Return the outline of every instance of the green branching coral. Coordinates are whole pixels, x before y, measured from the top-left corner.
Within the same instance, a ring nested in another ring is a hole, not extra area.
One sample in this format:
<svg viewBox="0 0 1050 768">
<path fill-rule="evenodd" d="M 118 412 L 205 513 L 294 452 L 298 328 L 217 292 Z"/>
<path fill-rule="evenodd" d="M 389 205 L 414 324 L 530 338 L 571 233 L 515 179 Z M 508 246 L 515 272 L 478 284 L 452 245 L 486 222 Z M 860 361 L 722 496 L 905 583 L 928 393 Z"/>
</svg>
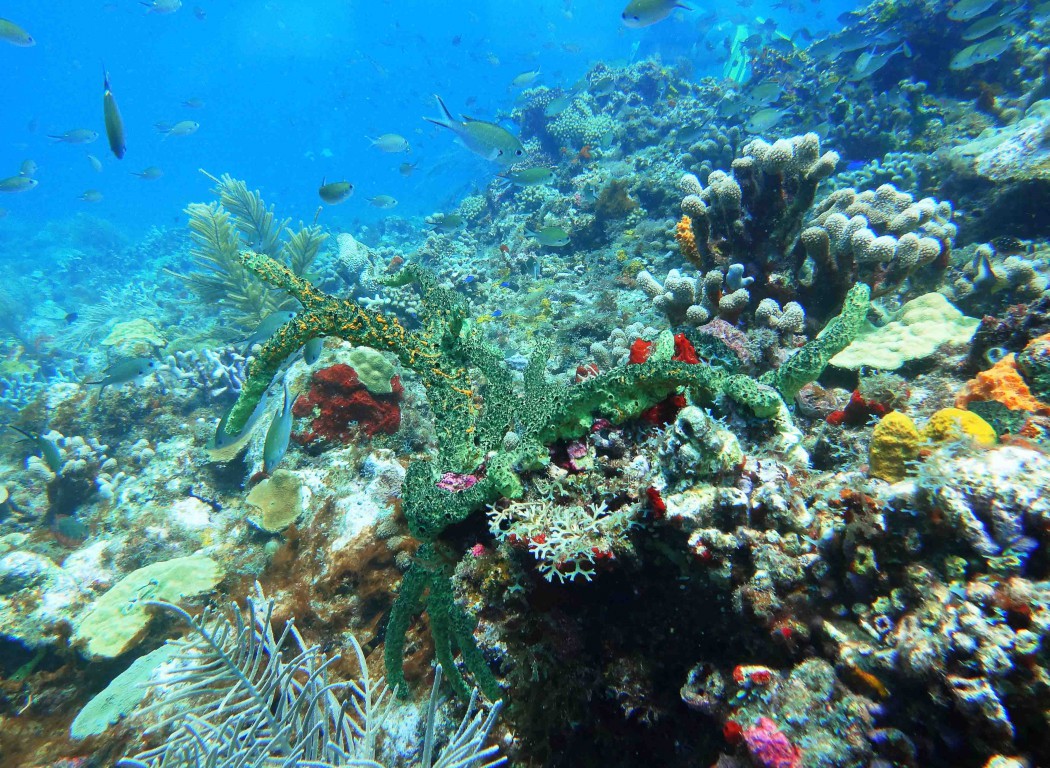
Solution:
<svg viewBox="0 0 1050 768">
<path fill-rule="evenodd" d="M 288 265 L 296 275 L 305 275 L 328 236 L 317 226 L 301 226 L 297 232 L 287 228 L 291 220 L 277 220 L 271 207 L 267 207 L 257 191 L 249 191 L 244 182 L 225 175 L 220 179 L 211 178 L 216 182 L 215 193 L 219 198 L 219 203 L 192 203 L 186 209 L 190 222 L 194 270 L 185 274 L 171 272 L 190 286 L 205 303 L 231 308 L 235 323 L 246 328 L 253 328 L 267 315 L 289 303 L 286 295 L 273 290 L 242 265 L 238 253 L 248 246 Z"/>
<path fill-rule="evenodd" d="M 248 378 L 226 423 L 231 435 L 240 431 L 284 361 L 315 336 L 337 336 L 350 342 L 393 353 L 423 383 L 435 417 L 439 446 L 437 457 L 411 463 L 402 489 L 404 510 L 411 532 L 424 542 L 416 562 L 405 576 L 387 628 L 385 659 L 390 683 L 405 689 L 401 663 L 405 634 L 413 617 L 426 604 L 439 659 L 451 675 L 453 647 L 458 647 L 468 670 L 486 693 L 495 696 L 496 682 L 473 641 L 474 621 L 455 604 L 445 568 L 439 564 L 432 544 L 444 530 L 502 497 L 519 498 L 523 491 L 519 473 L 542 467 L 548 460 L 547 444 L 586 433 L 597 416 L 621 424 L 675 392 L 687 389 L 695 403 L 711 404 L 723 395 L 750 409 L 760 419 L 786 413 L 781 395 L 793 398 L 799 387 L 820 375 L 829 357 L 850 341 L 867 308 L 867 289 L 863 285 L 851 292 L 842 316 L 832 321 L 823 335 L 804 347 L 777 373 L 760 382 L 719 367 L 673 361 L 673 339 L 668 335 L 645 363 L 615 367 L 568 388 L 546 376 L 547 349 L 535 349 L 518 385 L 497 349 L 485 343 L 474 330 L 464 300 L 453 291 L 440 287 L 430 273 L 410 265 L 388 282 L 398 285 L 414 282 L 422 298 L 421 329 L 409 332 L 396 319 L 365 308 L 353 300 L 326 296 L 286 266 L 265 255 L 245 250 L 240 256 L 243 266 L 273 287 L 288 292 L 303 305 L 303 311 L 281 328 L 264 346 L 249 368 Z M 438 484 L 445 473 L 474 474 L 476 482 L 466 490 L 450 491 Z M 455 688 L 466 691 L 466 684 L 457 679 Z"/>
</svg>

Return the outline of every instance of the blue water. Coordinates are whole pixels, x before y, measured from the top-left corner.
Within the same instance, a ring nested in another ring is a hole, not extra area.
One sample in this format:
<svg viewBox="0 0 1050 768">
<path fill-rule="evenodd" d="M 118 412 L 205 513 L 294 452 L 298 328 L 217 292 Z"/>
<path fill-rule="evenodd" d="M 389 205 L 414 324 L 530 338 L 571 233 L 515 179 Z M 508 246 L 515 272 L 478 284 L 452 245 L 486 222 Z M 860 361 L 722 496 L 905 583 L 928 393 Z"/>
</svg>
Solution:
<svg viewBox="0 0 1050 768">
<path fill-rule="evenodd" d="M 721 66 L 699 43 L 722 38 L 728 21 L 712 22 L 706 4 L 643 30 L 625 29 L 620 21 L 621 3 L 573 1 L 436 3 L 407 0 L 392 2 L 191 2 L 169 16 L 156 14 L 134 0 L 51 3 L 21 0 L 4 4 L 3 15 L 24 27 L 38 42 L 32 49 L 0 44 L 0 68 L 4 73 L 4 106 L 0 120 L 0 178 L 15 174 L 25 158 L 37 162 L 39 187 L 25 194 L 0 196 L 0 206 L 10 210 L 0 229 L 64 219 L 85 212 L 113 223 L 132 238 L 152 226 L 182 226 L 187 202 L 209 200 L 211 183 L 198 169 L 245 179 L 285 216 L 310 221 L 319 205 L 316 191 L 322 179 L 351 181 L 357 190 L 350 202 L 323 211 L 320 222 L 333 229 L 351 229 L 389 215 L 421 216 L 446 207 L 491 178 L 495 167 L 454 144 L 451 134 L 420 119 L 437 114 L 432 94 L 441 94 L 453 111 L 493 120 L 510 112 L 517 93 L 508 83 L 519 73 L 540 68 L 544 85 L 570 87 L 598 60 L 619 63 L 659 54 L 667 64 L 687 57 L 698 75 L 719 73 Z M 761 5 L 722 8 L 723 17 L 774 18 L 786 34 L 802 23 L 813 31 L 838 27 L 834 17 L 851 6 L 807 2 L 804 14 Z M 128 154 L 118 162 L 107 149 L 102 120 L 103 61 L 126 124 Z M 365 137 L 388 132 L 403 134 L 413 146 L 410 155 L 386 155 L 371 147 Z M 47 136 L 75 128 L 96 129 L 100 138 L 88 146 L 53 143 Z M 153 124 L 189 119 L 201 123 L 194 135 L 164 138 Z M 371 208 L 366 199 L 377 194 L 392 194 L 401 204 L 391 212 Z M 165 175 L 156 181 L 142 181 L 130 173 L 157 165 Z M 77 198 L 90 188 L 103 192 L 103 201 L 89 204 Z M 420 162 L 413 175 L 404 178 L 397 169 L 403 161 Z M 103 160 L 103 173 L 95 173 L 86 157 L 90 153 Z M 205 102 L 199 110 L 181 105 L 192 98 Z"/>
</svg>

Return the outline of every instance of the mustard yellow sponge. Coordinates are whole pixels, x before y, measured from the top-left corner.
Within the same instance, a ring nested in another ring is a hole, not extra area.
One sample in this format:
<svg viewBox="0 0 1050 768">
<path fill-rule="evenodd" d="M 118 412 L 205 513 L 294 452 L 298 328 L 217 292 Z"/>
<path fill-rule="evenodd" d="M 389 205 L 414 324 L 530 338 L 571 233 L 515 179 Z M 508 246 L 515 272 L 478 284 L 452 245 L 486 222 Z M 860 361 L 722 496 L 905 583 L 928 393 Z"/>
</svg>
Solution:
<svg viewBox="0 0 1050 768">
<path fill-rule="evenodd" d="M 917 458 L 919 454 L 920 434 L 914 422 L 907 416 L 897 411 L 893 411 L 884 416 L 875 427 L 869 447 L 869 475 L 890 482 L 897 482 L 904 479 L 907 473 L 907 463 Z"/>
<path fill-rule="evenodd" d="M 938 442 L 964 434 L 969 436 L 982 445 L 994 445 L 997 441 L 997 436 L 994 428 L 978 415 L 972 412 L 956 408 L 945 408 L 936 412 L 929 420 L 922 432 L 923 438 L 929 441 Z"/>
</svg>

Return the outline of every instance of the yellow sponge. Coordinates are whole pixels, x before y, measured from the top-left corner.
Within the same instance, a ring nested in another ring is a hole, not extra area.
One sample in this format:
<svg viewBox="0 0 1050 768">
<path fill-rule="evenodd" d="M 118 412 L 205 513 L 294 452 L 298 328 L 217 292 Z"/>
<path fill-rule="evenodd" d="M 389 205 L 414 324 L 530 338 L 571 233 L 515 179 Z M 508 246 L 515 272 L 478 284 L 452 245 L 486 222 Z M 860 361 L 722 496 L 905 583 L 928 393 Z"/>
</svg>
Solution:
<svg viewBox="0 0 1050 768">
<path fill-rule="evenodd" d="M 936 442 L 954 438 L 966 434 L 982 445 L 994 445 L 997 441 L 997 436 L 994 428 L 978 415 L 972 412 L 956 408 L 945 408 L 938 411 L 931 417 L 923 430 L 922 435 L 924 439 Z"/>
<path fill-rule="evenodd" d="M 897 482 L 904 479 L 907 473 L 907 463 L 918 458 L 921 437 L 915 424 L 909 417 L 897 411 L 893 411 L 884 416 L 875 427 L 869 447 L 869 475 L 890 482 Z"/>
</svg>

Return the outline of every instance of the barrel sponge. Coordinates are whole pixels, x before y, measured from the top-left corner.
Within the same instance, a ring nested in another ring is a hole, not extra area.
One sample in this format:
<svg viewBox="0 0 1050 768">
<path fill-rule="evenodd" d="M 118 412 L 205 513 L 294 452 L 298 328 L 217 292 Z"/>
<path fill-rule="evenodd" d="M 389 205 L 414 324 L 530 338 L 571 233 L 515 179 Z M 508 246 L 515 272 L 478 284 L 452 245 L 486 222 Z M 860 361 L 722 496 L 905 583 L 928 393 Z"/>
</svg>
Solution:
<svg viewBox="0 0 1050 768">
<path fill-rule="evenodd" d="M 875 427 L 869 447 L 869 475 L 893 483 L 904 479 L 907 475 L 908 463 L 918 458 L 920 448 L 921 436 L 912 419 L 898 411 L 892 411 L 882 418 Z"/>
<path fill-rule="evenodd" d="M 928 441 L 939 442 L 952 439 L 964 435 L 969 436 L 982 445 L 994 445 L 997 441 L 997 436 L 994 428 L 978 415 L 972 412 L 955 408 L 944 408 L 933 414 L 922 431 L 922 437 Z"/>
<path fill-rule="evenodd" d="M 906 303 L 893 321 L 880 328 L 867 325 L 848 347 L 831 359 L 830 364 L 840 368 L 856 370 L 863 366 L 883 370 L 896 370 L 906 362 L 925 358 L 933 354 L 938 347 L 947 343 L 959 345 L 968 344 L 980 321 L 964 315 L 939 293 L 927 293 Z"/>
</svg>

